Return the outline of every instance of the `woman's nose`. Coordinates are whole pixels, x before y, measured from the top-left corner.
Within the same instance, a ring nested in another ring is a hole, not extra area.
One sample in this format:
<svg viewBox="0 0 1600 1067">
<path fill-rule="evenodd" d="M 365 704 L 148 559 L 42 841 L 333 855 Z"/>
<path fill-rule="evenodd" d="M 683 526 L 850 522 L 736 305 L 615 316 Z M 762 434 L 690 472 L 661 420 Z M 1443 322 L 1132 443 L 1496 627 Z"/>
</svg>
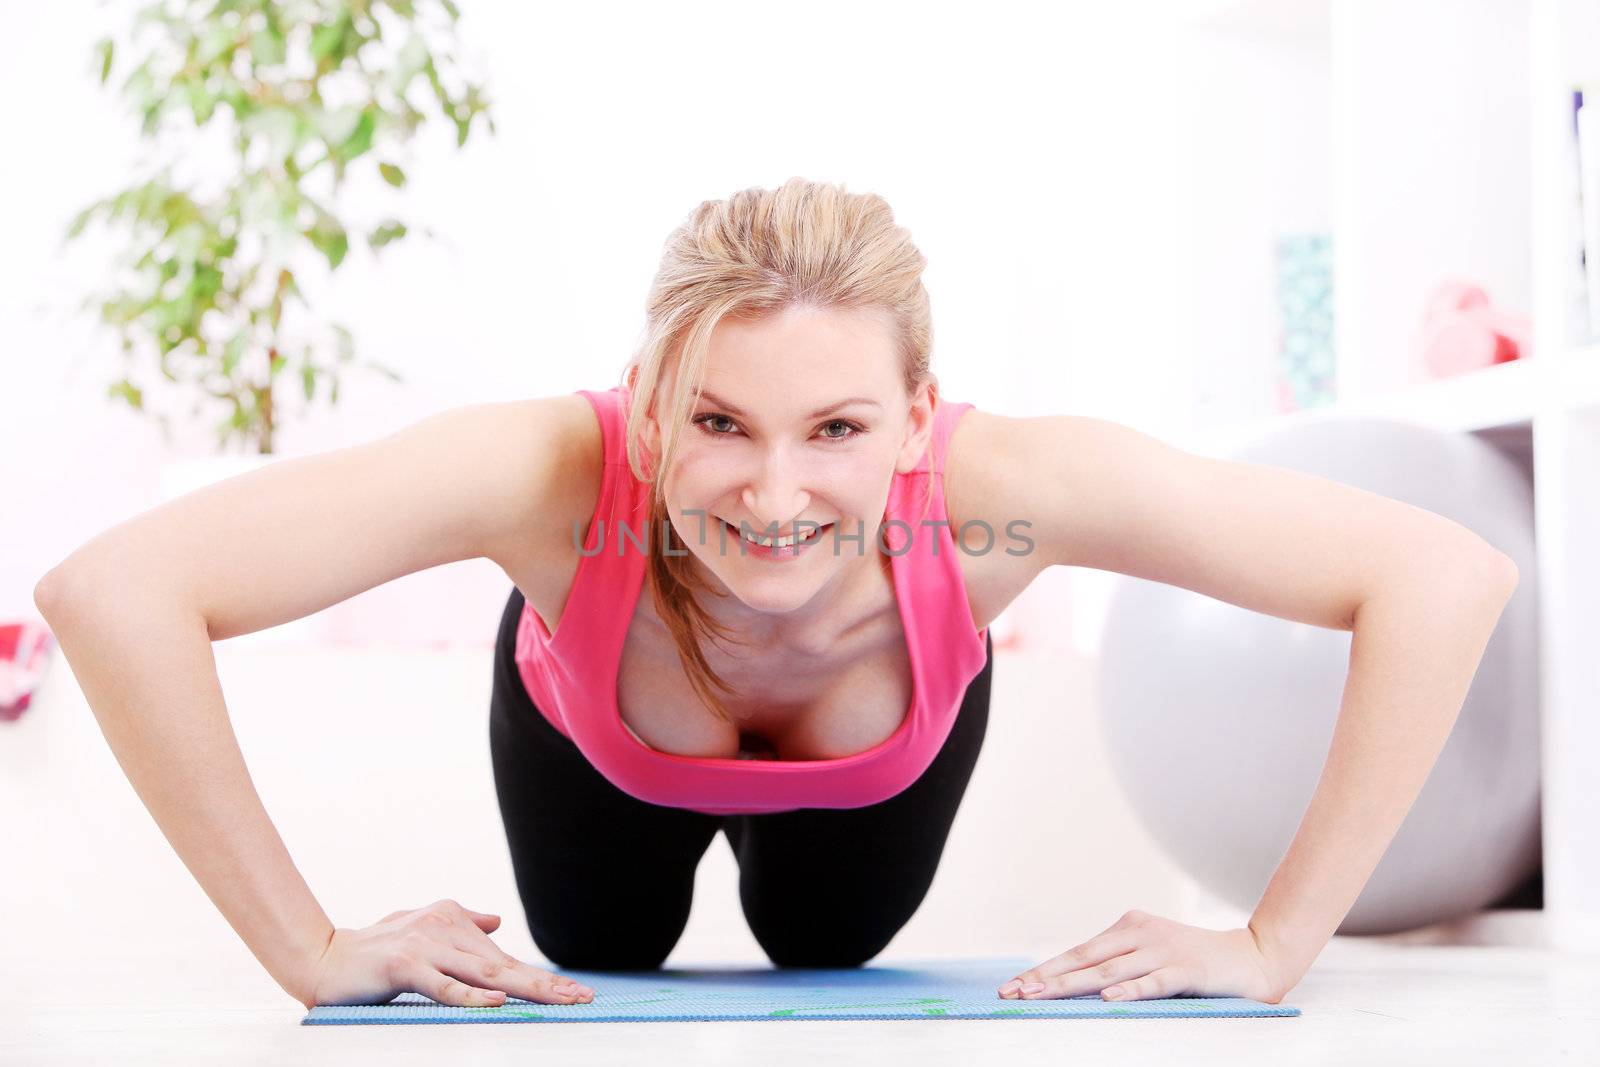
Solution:
<svg viewBox="0 0 1600 1067">
<path fill-rule="evenodd" d="M 749 509 L 752 520 L 764 523 L 776 523 L 781 530 L 792 517 L 803 512 L 808 502 L 808 497 L 800 482 L 797 465 L 780 450 L 770 450 L 764 454 L 742 493 L 743 504 Z"/>
</svg>

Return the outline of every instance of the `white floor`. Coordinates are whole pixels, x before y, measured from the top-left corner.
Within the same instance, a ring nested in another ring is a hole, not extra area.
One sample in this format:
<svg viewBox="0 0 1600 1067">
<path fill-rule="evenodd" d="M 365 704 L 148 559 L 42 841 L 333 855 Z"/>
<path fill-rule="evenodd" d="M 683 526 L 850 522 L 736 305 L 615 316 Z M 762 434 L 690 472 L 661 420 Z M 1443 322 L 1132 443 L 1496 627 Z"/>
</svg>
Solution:
<svg viewBox="0 0 1600 1067">
<path fill-rule="evenodd" d="M 34 708 L 0 734 L 0 1063 L 534 1062 L 570 1054 L 591 1062 L 858 1062 L 910 1055 L 927 1062 L 1064 1062 L 1099 1053 L 1181 1056 L 1185 1062 L 1272 1063 L 1531 1062 L 1600 1063 L 1600 958 L 1542 948 L 1537 914 L 1515 912 L 1390 938 L 1336 938 L 1287 1000 L 1304 1012 L 1294 1019 L 1071 1020 L 299 1027 L 303 1010 L 272 983 L 192 881 L 123 779 L 65 663 L 58 660 Z M 217 647 L 219 677 L 255 782 L 297 862 L 335 923 L 354 927 L 446 895 L 507 917 L 495 940 L 524 959 L 539 960 L 520 918 L 488 766 L 486 723 L 490 653 L 303 650 L 227 641 Z M 1167 861 L 1126 810 L 1099 753 L 1088 674 L 1079 663 L 998 653 L 990 735 L 929 899 L 879 960 L 1014 955 L 1040 960 L 1093 935 L 1133 906 L 1207 926 L 1236 925 L 1242 914 L 1204 896 Z M 733 856 L 720 840 L 702 861 L 691 922 L 669 964 L 765 961 L 739 914 Z M 1053 807 L 1019 815 L 1017 782 L 1050 781 Z M 433 812 L 481 811 L 450 822 Z"/>
</svg>

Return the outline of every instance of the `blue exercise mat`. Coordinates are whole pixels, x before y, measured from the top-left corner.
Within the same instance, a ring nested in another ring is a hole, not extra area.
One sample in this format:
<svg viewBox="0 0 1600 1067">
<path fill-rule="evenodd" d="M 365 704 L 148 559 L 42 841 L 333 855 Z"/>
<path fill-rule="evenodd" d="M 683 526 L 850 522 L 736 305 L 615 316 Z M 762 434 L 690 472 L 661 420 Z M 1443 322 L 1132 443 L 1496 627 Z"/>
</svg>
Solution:
<svg viewBox="0 0 1600 1067">
<path fill-rule="evenodd" d="M 1292 1017 L 1301 1014 L 1298 1008 L 1233 997 L 1181 997 L 1155 1000 L 1103 1001 L 1098 994 L 1055 1000 L 1011 1000 L 998 997 L 997 986 L 1038 962 L 1015 958 L 981 960 L 927 960 L 843 970 L 807 970 L 754 967 L 673 968 L 647 972 L 603 972 L 561 969 L 556 971 L 595 990 L 591 1003 L 552 1005 L 512 998 L 494 1007 L 447 1006 L 410 991 L 384 1005 L 314 1006 L 301 1021 L 306 1025 L 430 1023 L 609 1022 L 753 1020 L 954 1019 L 1193 1017 Z"/>
</svg>

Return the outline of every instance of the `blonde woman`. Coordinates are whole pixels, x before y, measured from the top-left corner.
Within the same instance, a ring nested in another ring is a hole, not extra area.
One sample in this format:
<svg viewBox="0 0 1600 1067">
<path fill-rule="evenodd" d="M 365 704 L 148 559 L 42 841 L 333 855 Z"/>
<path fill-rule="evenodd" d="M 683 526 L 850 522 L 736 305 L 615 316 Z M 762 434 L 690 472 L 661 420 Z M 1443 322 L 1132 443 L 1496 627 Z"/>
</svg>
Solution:
<svg viewBox="0 0 1600 1067">
<path fill-rule="evenodd" d="M 590 1001 L 593 991 L 509 956 L 489 937 L 501 920 L 445 900 L 358 928 L 334 927 L 299 874 L 252 787 L 225 711 L 209 643 L 302 617 L 404 574 L 471 557 L 494 559 L 514 584 L 500 623 L 489 726 L 495 779 L 522 905 L 536 944 L 557 968 L 659 967 L 683 931 L 698 860 L 720 830 L 739 858 L 742 908 L 758 940 L 778 966 L 859 966 L 882 950 L 926 894 L 984 737 L 992 672 L 988 625 L 1047 566 L 1089 566 L 1171 583 L 1267 613 L 1355 633 L 1348 698 L 1326 771 L 1296 839 L 1246 928 L 1210 931 L 1132 910 L 1110 928 L 1017 976 L 996 975 L 998 997 L 1238 995 L 1276 1003 L 1298 982 L 1357 896 L 1427 776 L 1517 574 L 1510 560 L 1462 526 L 1400 502 L 1283 469 L 1202 459 L 1105 420 L 1067 416 L 1008 418 L 943 398 L 931 367 L 932 329 L 921 256 L 882 198 L 797 179 L 701 204 L 670 238 L 647 303 L 647 337 L 613 388 L 454 409 L 364 446 L 278 464 L 158 507 L 91 540 L 43 579 L 35 595 L 125 772 L 184 862 L 270 973 L 304 1005 L 381 1002 L 410 989 L 451 1005 Z M 1050 782 L 1016 782 L 1020 816 L 1051 809 Z M 106 588 L 119 590 L 115 613 L 98 607 Z"/>
</svg>

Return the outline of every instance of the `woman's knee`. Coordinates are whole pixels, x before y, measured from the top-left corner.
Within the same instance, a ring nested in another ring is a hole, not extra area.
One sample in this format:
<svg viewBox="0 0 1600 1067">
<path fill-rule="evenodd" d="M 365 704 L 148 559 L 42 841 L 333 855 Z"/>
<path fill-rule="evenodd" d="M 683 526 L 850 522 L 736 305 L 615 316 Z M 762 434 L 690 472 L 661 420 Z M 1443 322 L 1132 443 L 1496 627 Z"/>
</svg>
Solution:
<svg viewBox="0 0 1600 1067">
<path fill-rule="evenodd" d="M 754 892 L 742 894 L 746 921 L 759 945 L 776 967 L 846 969 L 860 967 L 879 954 L 904 926 L 916 909 L 915 901 L 880 902 L 882 907 L 863 906 L 861 900 L 826 899 L 827 893 L 818 894 L 808 904 L 797 900 L 769 900 Z"/>
<path fill-rule="evenodd" d="M 782 968 L 831 969 L 853 969 L 862 967 L 881 952 L 893 936 L 867 939 L 846 937 L 794 936 L 792 931 L 784 934 L 763 936 L 757 933 L 757 940 L 774 966 Z"/>
<path fill-rule="evenodd" d="M 540 953 L 558 969 L 609 971 L 660 970 L 681 935 L 681 927 L 675 930 L 659 926 L 644 929 L 605 922 L 579 925 L 570 923 L 530 923 L 530 932 Z"/>
<path fill-rule="evenodd" d="M 671 945 L 664 951 L 647 951 L 639 945 L 609 945 L 577 942 L 565 939 L 542 939 L 536 936 L 535 942 L 544 958 L 555 968 L 562 970 L 603 971 L 643 971 L 659 970 L 670 953 Z"/>
</svg>

